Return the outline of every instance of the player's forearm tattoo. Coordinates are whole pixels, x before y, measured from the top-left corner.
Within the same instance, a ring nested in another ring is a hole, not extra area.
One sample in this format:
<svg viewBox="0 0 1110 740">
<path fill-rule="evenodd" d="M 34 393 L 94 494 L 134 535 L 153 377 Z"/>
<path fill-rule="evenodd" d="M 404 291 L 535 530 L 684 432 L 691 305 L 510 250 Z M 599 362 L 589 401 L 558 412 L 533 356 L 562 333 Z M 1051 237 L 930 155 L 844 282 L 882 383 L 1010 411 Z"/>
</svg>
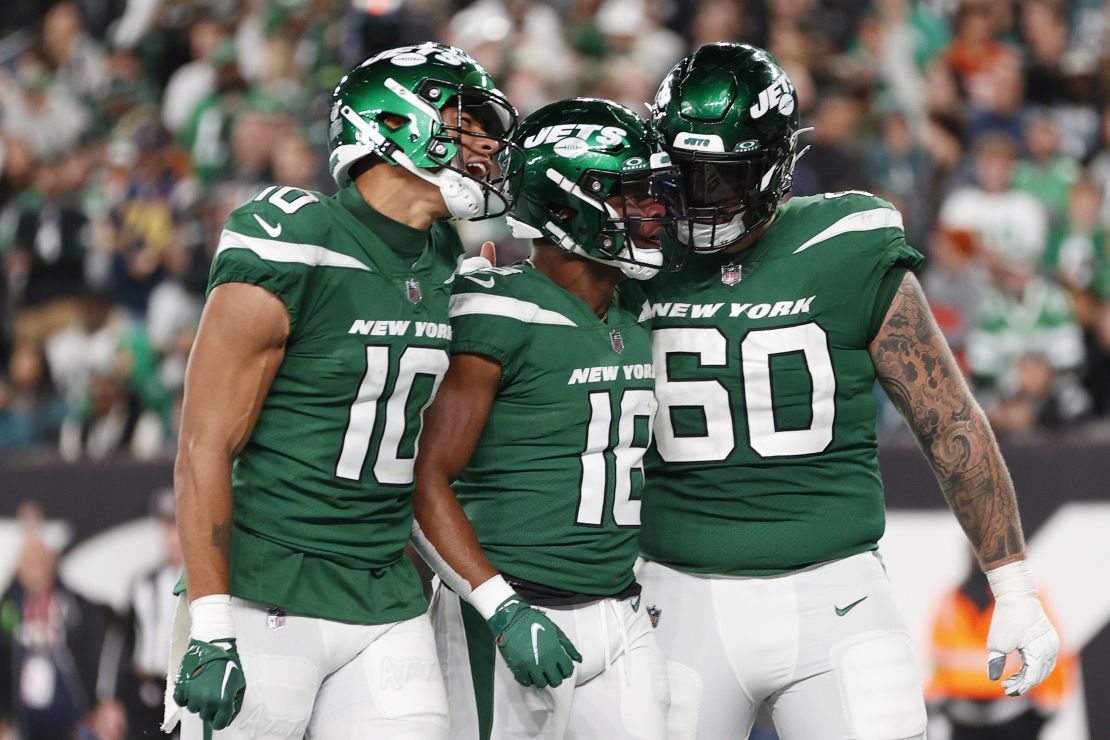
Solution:
<svg viewBox="0 0 1110 740">
<path fill-rule="evenodd" d="M 218 548 L 225 557 L 229 555 L 231 543 L 232 531 L 231 518 L 229 517 L 223 522 L 213 525 L 211 535 L 210 544 L 214 547 Z"/>
<path fill-rule="evenodd" d="M 884 325 L 869 348 L 881 385 L 912 429 L 952 509 L 983 564 L 989 564 L 1023 551 L 1024 543 L 1012 481 L 984 413 L 973 398 L 952 355 L 937 326 L 917 280 L 908 274 L 895 296 Z"/>
</svg>

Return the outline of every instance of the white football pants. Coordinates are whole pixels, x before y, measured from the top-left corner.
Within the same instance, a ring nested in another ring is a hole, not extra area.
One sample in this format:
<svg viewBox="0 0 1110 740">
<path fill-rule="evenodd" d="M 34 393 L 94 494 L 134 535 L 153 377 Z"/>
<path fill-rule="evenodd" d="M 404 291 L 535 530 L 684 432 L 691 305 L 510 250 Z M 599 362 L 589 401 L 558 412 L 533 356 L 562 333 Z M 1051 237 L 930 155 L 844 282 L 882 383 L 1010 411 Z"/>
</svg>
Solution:
<svg viewBox="0 0 1110 740">
<path fill-rule="evenodd" d="M 611 599 L 570 607 L 542 607 L 542 611 L 565 632 L 583 657 L 583 663 L 575 663 L 573 675 L 556 688 L 539 689 L 518 684 L 497 651 L 485 620 L 452 591 L 438 584 L 430 609 L 448 693 L 451 740 L 519 740 L 541 738 L 548 740 L 665 740 L 668 695 L 665 663 L 648 618 L 638 597 L 621 601 Z"/>
<path fill-rule="evenodd" d="M 761 704 L 767 704 L 781 740 L 899 740 L 924 737 L 927 722 L 921 680 L 911 642 L 892 598 L 885 572 L 876 554 L 868 552 L 782 576 L 768 577 L 699 576 L 680 572 L 650 561 L 641 564 L 637 577 L 643 588 L 643 604 L 657 614 L 656 634 L 668 660 L 671 700 L 668 728 L 670 740 L 714 740 L 747 738 Z"/>
<path fill-rule="evenodd" d="M 427 613 L 406 621 L 376 625 L 357 625 L 289 614 L 282 619 L 269 615 L 267 606 L 232 598 L 232 612 L 246 684 L 243 708 L 229 727 L 212 735 L 217 740 L 258 740 L 262 738 L 307 738 L 320 740 L 447 740 L 446 696 Z M 182 716 L 182 740 L 202 740 L 202 724 L 197 715 L 187 711 Z"/>
</svg>

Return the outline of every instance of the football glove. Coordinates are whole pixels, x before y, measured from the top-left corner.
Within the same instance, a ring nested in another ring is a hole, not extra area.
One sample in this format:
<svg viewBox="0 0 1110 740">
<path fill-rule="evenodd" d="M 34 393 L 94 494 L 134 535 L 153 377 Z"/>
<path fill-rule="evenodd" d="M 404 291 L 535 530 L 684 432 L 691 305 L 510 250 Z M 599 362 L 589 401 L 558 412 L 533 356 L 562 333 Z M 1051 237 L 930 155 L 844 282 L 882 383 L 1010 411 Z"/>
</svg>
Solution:
<svg viewBox="0 0 1110 740">
<path fill-rule="evenodd" d="M 988 653 L 988 675 L 991 680 L 999 680 L 1004 670 L 1007 655 L 1014 650 L 1018 651 L 1023 661 L 1022 669 L 1001 682 L 1007 695 L 1019 697 L 1043 681 L 1053 670 L 1060 645 L 1058 634 L 1049 621 L 1039 600 L 1031 572 L 1023 560 L 985 572 L 996 600 L 987 640 Z"/>
<path fill-rule="evenodd" d="M 192 638 L 183 657 L 176 679 L 173 695 L 175 703 L 195 713 L 215 730 L 226 728 L 233 721 L 242 706 L 246 684 L 234 637 L 207 642 Z"/>
<path fill-rule="evenodd" d="M 581 662 L 582 657 L 564 632 L 542 612 L 534 608 L 518 595 L 514 594 L 503 601 L 487 622 L 494 635 L 498 649 L 519 684 L 539 688 L 556 687 L 573 674 L 573 661 Z"/>
</svg>

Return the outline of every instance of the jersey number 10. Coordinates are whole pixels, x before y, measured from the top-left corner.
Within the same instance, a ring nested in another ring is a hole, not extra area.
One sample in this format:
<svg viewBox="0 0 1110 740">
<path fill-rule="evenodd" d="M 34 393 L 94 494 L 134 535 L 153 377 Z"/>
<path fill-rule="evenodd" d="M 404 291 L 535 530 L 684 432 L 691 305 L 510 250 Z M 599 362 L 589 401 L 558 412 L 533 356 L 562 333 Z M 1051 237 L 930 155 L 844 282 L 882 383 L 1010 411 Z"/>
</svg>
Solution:
<svg viewBox="0 0 1110 740">
<path fill-rule="evenodd" d="M 408 346 L 401 350 L 391 394 L 384 406 L 384 421 L 373 464 L 374 479 L 381 485 L 403 485 L 412 483 L 415 453 L 415 440 L 419 433 L 423 412 L 431 402 L 449 364 L 447 352 L 441 349 L 418 346 Z M 372 437 L 378 422 L 379 403 L 386 389 L 390 367 L 390 347 L 372 345 L 365 348 L 367 368 L 349 411 L 349 418 L 336 468 L 336 477 L 357 481 L 361 479 L 363 468 L 370 450 Z M 415 422 L 411 419 L 413 408 L 411 401 L 414 383 L 418 377 L 424 377 L 431 385 L 422 392 L 427 394 L 415 413 Z M 406 440 L 412 445 L 412 455 L 403 454 L 401 447 Z"/>
</svg>

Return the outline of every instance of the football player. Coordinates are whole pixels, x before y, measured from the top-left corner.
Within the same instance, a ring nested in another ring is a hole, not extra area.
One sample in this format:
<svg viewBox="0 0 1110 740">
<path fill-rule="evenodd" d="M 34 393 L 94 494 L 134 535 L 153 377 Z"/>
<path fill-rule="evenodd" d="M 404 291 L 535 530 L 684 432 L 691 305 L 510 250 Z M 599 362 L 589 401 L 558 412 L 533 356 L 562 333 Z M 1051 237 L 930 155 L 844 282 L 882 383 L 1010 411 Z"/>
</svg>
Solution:
<svg viewBox="0 0 1110 740">
<path fill-rule="evenodd" d="M 479 219 L 502 212 L 509 206 L 497 160 L 515 125 L 515 112 L 478 63 L 456 48 L 430 43 L 382 52 L 349 72 L 333 91 L 330 112 L 330 169 L 341 190 L 333 197 L 281 185 L 268 187 L 228 217 L 211 269 L 208 298 L 187 372 L 175 481 L 192 629 L 171 696 L 188 711 L 182 734 L 200 738 L 202 719 L 221 737 L 447 738 L 446 699 L 420 579 L 403 552 L 411 532 L 414 446 L 423 415 L 449 364 L 448 298 L 463 248 L 448 218 Z"/>
<path fill-rule="evenodd" d="M 997 604 L 988 641 L 990 677 L 999 678 L 1008 653 L 1020 650 L 1025 665 L 1002 683 L 1007 694 L 1020 695 L 1043 679 L 1053 667 L 1059 639 L 1042 611 L 1028 567 L 1012 483 L 984 414 L 971 396 L 912 272 L 923 258 L 905 242 L 901 216 L 890 204 L 862 191 L 831 193 L 779 202 L 790 188 L 800 133 L 796 93 L 787 75 L 767 52 L 741 43 L 706 45 L 676 65 L 659 87 L 651 122 L 684 177 L 689 217 L 678 225 L 675 260 L 687 263 L 681 272 L 665 272 L 649 284 L 657 385 L 656 447 L 648 454 L 642 537 L 644 603 L 656 610 L 659 637 L 671 667 L 671 738 L 746 737 L 760 705 L 767 705 L 783 740 L 922 738 L 927 723 L 919 677 L 907 632 L 894 604 L 877 548 L 884 526 L 884 501 L 877 459 L 873 386 L 877 379 L 910 425 L 992 585 Z"/>
<path fill-rule="evenodd" d="M 433 598 L 432 617 L 448 687 L 452 738 L 664 738 L 667 697 L 665 669 L 634 575 L 643 473 L 641 464 L 656 409 L 650 340 L 638 282 L 653 277 L 664 260 L 659 245 L 672 197 L 680 192 L 665 154 L 657 150 L 644 122 L 628 109 L 604 100 L 575 99 L 549 104 L 523 120 L 514 139 L 527 161 L 508 220 L 517 236 L 534 240 L 530 259 L 515 266 L 474 272 L 457 279 L 451 301 L 452 359 L 437 398 L 428 412 L 416 465 L 415 515 L 434 551 L 428 556 L 443 578 Z"/>
</svg>

